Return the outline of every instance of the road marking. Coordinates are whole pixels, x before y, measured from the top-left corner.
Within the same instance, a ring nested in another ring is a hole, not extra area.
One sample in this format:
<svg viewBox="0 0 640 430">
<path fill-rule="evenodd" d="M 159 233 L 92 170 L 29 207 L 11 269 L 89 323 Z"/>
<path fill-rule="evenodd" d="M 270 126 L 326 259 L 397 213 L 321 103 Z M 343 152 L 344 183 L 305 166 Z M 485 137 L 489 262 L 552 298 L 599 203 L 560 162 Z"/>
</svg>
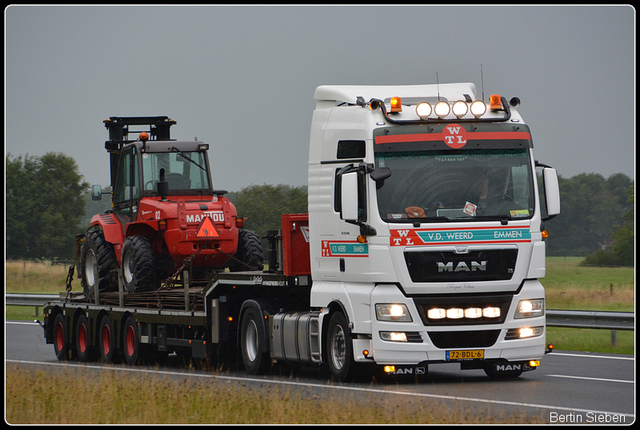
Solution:
<svg viewBox="0 0 640 430">
<path fill-rule="evenodd" d="M 187 376 L 203 378 L 227 380 L 239 382 L 253 382 L 262 384 L 269 383 L 280 385 L 320 388 L 347 391 L 357 391 L 369 393 L 392 395 L 398 395 L 422 398 L 434 398 L 444 400 L 464 401 L 500 405 L 535 408 L 539 409 L 564 410 L 580 413 L 611 414 L 627 416 L 634 420 L 635 415 L 618 412 L 604 411 L 538 404 L 485 399 L 423 393 L 417 393 L 393 390 L 354 387 L 339 385 L 326 385 L 306 382 L 284 381 L 246 377 L 239 377 L 209 374 L 201 374 L 188 372 L 166 371 L 121 367 L 50 362 L 52 363 L 31 361 L 6 359 L 4 363 L 32 364 L 30 365 L 73 367 L 88 369 L 102 369 L 109 370 L 178 376 Z"/>
<path fill-rule="evenodd" d="M 550 353 L 553 355 L 565 356 L 569 356 L 585 358 L 594 358 L 607 359 L 628 360 L 635 360 L 634 356 L 629 357 L 609 356 L 590 355 L 582 354 L 563 353 L 555 352 Z"/>
<path fill-rule="evenodd" d="M 576 379 L 580 379 L 598 381 L 607 382 L 611 382 L 630 383 L 632 384 L 636 382 L 634 381 L 627 380 L 609 379 L 602 378 L 586 377 L 577 376 L 563 375 L 548 375 L 546 376 L 553 377 L 565 378 Z"/>
</svg>

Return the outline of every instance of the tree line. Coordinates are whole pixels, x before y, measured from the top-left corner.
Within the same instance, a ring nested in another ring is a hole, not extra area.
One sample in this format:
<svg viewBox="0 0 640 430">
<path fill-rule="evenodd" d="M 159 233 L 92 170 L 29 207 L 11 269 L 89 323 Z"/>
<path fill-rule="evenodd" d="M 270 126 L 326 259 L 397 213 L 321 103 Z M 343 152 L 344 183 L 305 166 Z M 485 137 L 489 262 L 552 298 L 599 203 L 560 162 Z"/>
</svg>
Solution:
<svg viewBox="0 0 640 430">
<path fill-rule="evenodd" d="M 73 259 L 76 234 L 85 232 L 92 214 L 103 212 L 109 208 L 108 198 L 96 204 L 89 198 L 89 184 L 84 181 L 74 160 L 64 154 L 48 153 L 41 157 L 28 156 L 6 157 L 6 222 L 6 259 Z M 561 214 L 545 224 L 550 236 L 547 240 L 547 256 L 587 256 L 589 264 L 634 265 L 634 216 L 633 181 L 625 174 L 615 174 L 606 179 L 600 174 L 578 174 L 571 178 L 559 178 L 561 197 Z M 307 213 L 307 186 L 270 185 L 264 184 L 250 186 L 227 195 L 236 206 L 239 215 L 247 218 L 246 227 L 265 237 L 268 231 L 280 229 L 282 213 Z M 263 239 L 265 250 L 268 243 Z"/>
</svg>

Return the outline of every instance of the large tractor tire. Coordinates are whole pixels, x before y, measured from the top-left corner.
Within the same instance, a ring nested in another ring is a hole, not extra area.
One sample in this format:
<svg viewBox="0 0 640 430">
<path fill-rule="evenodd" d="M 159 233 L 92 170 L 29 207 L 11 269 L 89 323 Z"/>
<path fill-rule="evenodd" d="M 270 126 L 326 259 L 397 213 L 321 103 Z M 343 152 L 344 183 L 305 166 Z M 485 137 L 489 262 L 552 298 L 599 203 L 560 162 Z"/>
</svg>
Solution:
<svg viewBox="0 0 640 430">
<path fill-rule="evenodd" d="M 159 286 L 159 281 L 156 275 L 155 266 L 155 258 L 151 242 L 147 237 L 136 235 L 127 238 L 124 243 L 122 253 L 122 266 L 124 287 L 128 293 L 156 290 Z"/>
<path fill-rule="evenodd" d="M 263 264 L 264 260 L 262 244 L 259 237 L 256 232 L 249 230 L 239 230 L 239 242 L 237 251 L 229 265 L 230 271 L 237 272 L 235 271 L 263 270 Z"/>
<path fill-rule="evenodd" d="M 117 269 L 118 267 L 115 252 L 112 245 L 106 241 L 101 230 L 93 229 L 87 232 L 84 238 L 80 255 L 78 272 L 83 290 L 85 296 L 89 302 L 94 302 L 95 294 L 95 287 L 100 292 L 117 291 L 118 279 Z"/>
</svg>

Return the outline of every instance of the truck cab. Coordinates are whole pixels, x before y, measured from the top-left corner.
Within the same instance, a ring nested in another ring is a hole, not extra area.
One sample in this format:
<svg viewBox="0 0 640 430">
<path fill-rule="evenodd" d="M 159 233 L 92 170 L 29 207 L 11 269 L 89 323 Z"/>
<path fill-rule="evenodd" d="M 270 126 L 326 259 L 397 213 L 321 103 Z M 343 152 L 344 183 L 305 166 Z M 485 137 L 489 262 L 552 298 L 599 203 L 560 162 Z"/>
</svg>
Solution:
<svg viewBox="0 0 640 430">
<path fill-rule="evenodd" d="M 312 121 L 309 162 L 309 222 L 312 279 L 311 306 L 323 310 L 339 308 L 348 324 L 347 354 L 341 362 L 370 362 L 418 371 L 429 363 L 459 361 L 464 368 L 483 368 L 489 373 L 506 368 L 503 363 L 516 363 L 508 370 L 531 370 L 545 351 L 544 289 L 538 280 L 545 275 L 544 221 L 559 213 L 559 196 L 556 171 L 533 161 L 531 132 L 515 108 L 520 101 L 492 95 L 490 105 L 478 100 L 473 83 L 453 84 L 405 86 L 319 86 L 314 94 L 317 102 Z"/>
</svg>

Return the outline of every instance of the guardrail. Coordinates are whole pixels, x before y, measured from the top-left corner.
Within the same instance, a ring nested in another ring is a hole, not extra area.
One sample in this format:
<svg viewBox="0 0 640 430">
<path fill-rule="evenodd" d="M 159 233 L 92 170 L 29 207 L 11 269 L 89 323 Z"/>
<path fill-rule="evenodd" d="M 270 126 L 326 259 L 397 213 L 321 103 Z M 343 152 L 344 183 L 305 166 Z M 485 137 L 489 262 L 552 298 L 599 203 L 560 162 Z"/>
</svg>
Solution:
<svg viewBox="0 0 640 430">
<path fill-rule="evenodd" d="M 626 330 L 634 330 L 635 313 L 631 312 L 587 311 L 546 309 L 546 326 L 557 327 L 584 328 L 591 329 Z M 13 306 L 27 306 L 42 307 L 48 302 L 60 299 L 64 299 L 65 293 L 55 294 L 27 294 L 5 293 L 5 304 Z"/>
</svg>

